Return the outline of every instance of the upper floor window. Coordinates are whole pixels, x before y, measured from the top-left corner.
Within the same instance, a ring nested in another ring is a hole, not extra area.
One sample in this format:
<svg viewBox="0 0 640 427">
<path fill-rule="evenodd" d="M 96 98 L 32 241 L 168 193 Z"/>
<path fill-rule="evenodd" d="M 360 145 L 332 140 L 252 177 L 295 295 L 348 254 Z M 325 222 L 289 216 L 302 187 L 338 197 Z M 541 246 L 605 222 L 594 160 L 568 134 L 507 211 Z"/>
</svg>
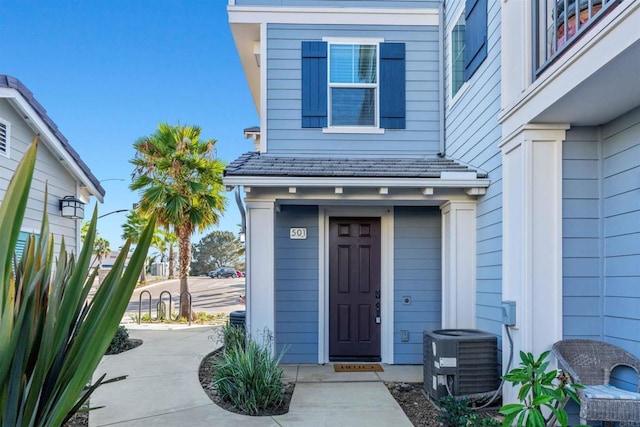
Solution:
<svg viewBox="0 0 640 427">
<path fill-rule="evenodd" d="M 301 74 L 302 104 L 302 128 L 321 128 L 328 132 L 384 132 L 384 129 L 405 129 L 406 98 L 405 89 L 405 43 L 388 43 L 377 40 L 364 39 L 356 41 L 345 39 L 329 39 L 324 41 L 302 41 L 302 70 Z"/>
<path fill-rule="evenodd" d="M 465 17 L 464 12 L 462 12 L 453 27 L 450 34 L 451 58 L 450 72 L 451 74 L 451 97 L 454 98 L 465 82 L 464 54 L 465 48 Z"/>
<path fill-rule="evenodd" d="M 487 0 L 466 0 L 464 11 L 460 12 L 449 33 L 450 55 L 450 83 L 452 100 L 456 96 L 466 81 L 470 80 L 487 56 Z"/>
<path fill-rule="evenodd" d="M 10 131 L 10 123 L 0 118 L 0 155 L 7 157 L 9 157 Z"/>
<path fill-rule="evenodd" d="M 331 43 L 329 47 L 329 90 L 330 106 L 329 127 L 344 126 L 378 127 L 377 112 L 378 100 L 378 44 L 335 44 Z"/>
</svg>

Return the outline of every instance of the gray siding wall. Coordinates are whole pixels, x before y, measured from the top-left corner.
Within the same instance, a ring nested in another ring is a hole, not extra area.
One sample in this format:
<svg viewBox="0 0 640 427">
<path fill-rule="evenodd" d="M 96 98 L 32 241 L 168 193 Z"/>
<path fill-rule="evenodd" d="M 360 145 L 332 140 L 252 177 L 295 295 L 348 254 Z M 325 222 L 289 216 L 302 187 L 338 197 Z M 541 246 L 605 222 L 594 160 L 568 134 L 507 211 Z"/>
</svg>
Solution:
<svg viewBox="0 0 640 427">
<path fill-rule="evenodd" d="M 347 7 L 370 8 L 438 8 L 439 1 L 427 0 L 235 0 L 236 6 L 272 6 L 295 7 L 301 6 L 316 7 L 338 7 L 342 8 Z"/>
<path fill-rule="evenodd" d="M 466 5 L 464 0 L 446 1 L 445 20 L 446 25 L 445 40 L 445 132 L 447 156 L 487 172 L 491 181 L 486 195 L 478 198 L 477 219 L 477 327 L 501 336 L 502 262 L 502 180 L 501 155 L 499 144 L 501 137 L 501 129 L 497 118 L 500 111 L 500 2 L 496 0 L 488 0 L 488 56 L 467 84 L 466 90 L 452 104 L 449 78 L 450 70 L 450 38 L 448 32 L 461 9 Z"/>
<path fill-rule="evenodd" d="M 280 212 L 276 214 L 275 257 L 275 339 L 277 352 L 287 348 L 282 363 L 318 363 L 318 246 L 318 209 L 314 206 L 295 206 L 283 205 Z M 307 227 L 307 240 L 290 240 L 289 235 L 289 227 Z"/>
<path fill-rule="evenodd" d="M 395 309 L 394 342 L 394 362 L 398 364 L 420 364 L 423 360 L 423 331 L 441 328 L 441 214 L 439 209 L 434 207 L 396 207 L 394 213 L 394 305 Z M 409 331 L 409 342 L 401 342 L 401 330 Z M 411 297 L 411 302 L 408 306 L 402 303 L 405 296 Z"/>
<path fill-rule="evenodd" d="M 351 156 L 356 155 L 396 157 L 434 155 L 439 151 L 439 104 L 438 61 L 439 55 L 437 26 L 420 26 L 414 27 L 394 26 L 286 25 L 269 23 L 267 39 L 268 45 L 267 58 L 267 119 L 268 123 L 267 150 L 268 154 L 325 155 Z M 385 134 L 324 134 L 321 129 L 301 129 L 301 42 L 307 40 L 321 40 L 326 36 L 334 37 L 381 38 L 388 42 L 406 42 L 406 93 L 407 97 L 406 130 L 386 130 Z"/>
<path fill-rule="evenodd" d="M 598 141 L 598 130 L 594 128 L 573 128 L 568 132 L 563 147 L 563 333 L 565 338 L 602 339 L 601 307 L 602 287 L 600 259 L 601 255 L 600 202 L 600 145 Z"/>
<path fill-rule="evenodd" d="M 54 234 L 55 244 L 55 250 L 59 251 L 60 243 L 63 236 L 68 251 L 76 252 L 76 234 L 80 221 L 67 219 L 60 216 L 59 200 L 66 195 L 76 195 L 76 181 L 47 147 L 41 141 L 38 147 L 37 159 L 31 188 L 24 220 L 21 226 L 22 231 L 39 234 L 41 225 L 45 194 L 45 187 L 48 187 L 48 196 L 47 209 L 49 213 L 49 222 L 50 232 Z M 35 136 L 34 132 L 28 127 L 24 120 L 8 103 L 6 99 L 0 99 L 0 118 L 10 123 L 10 152 L 8 158 L 0 154 L 0 201 L 4 199 L 4 195 L 15 170 Z"/>
<path fill-rule="evenodd" d="M 604 340 L 624 348 L 640 357 L 640 284 L 640 109 L 637 109 L 600 128 L 579 128 L 569 131 L 563 150 L 563 203 L 564 333 L 565 337 L 584 337 Z M 633 382 L 629 373 L 620 372 L 614 375 L 614 383 L 629 389 Z"/>
</svg>

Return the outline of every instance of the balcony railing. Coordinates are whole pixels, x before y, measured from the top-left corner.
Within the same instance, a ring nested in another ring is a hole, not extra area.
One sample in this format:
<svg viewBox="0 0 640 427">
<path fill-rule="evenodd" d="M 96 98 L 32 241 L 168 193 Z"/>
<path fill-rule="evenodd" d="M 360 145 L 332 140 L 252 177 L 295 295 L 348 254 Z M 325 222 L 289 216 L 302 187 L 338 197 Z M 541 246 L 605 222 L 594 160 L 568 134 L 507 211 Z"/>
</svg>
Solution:
<svg viewBox="0 0 640 427">
<path fill-rule="evenodd" d="M 538 77 L 543 70 L 565 51 L 585 32 L 610 10 L 623 0 L 534 0 L 533 3 L 534 79 Z"/>
</svg>

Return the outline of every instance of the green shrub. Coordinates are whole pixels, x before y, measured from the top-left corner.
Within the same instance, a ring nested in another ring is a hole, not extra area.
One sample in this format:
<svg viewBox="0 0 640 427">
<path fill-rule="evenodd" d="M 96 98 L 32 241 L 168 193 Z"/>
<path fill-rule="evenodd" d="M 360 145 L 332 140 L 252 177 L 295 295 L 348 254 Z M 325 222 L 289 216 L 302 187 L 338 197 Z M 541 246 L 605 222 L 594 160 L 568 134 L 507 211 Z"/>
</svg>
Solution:
<svg viewBox="0 0 640 427">
<path fill-rule="evenodd" d="M 25 213 L 36 159 L 37 136 L 17 168 L 0 205 L 0 336 L 0 426 L 60 426 L 76 412 L 98 386 L 104 383 L 104 374 L 91 387 L 85 388 L 114 335 L 128 303 L 143 265 L 155 225 L 155 218 L 151 219 L 140 239 L 127 267 L 124 265 L 131 241 L 126 242 L 120 254 L 91 301 L 86 300 L 98 270 L 89 268 L 96 236 L 97 210 L 93 214 L 83 245 L 77 256 L 67 253 L 63 238 L 59 253 L 54 253 L 54 239 L 49 233 L 45 199 L 41 230 L 37 240 L 33 235 L 27 239 L 20 260 L 14 260 L 17 241 Z"/>
<path fill-rule="evenodd" d="M 230 402 L 239 410 L 247 414 L 256 415 L 262 410 L 269 408 L 278 408 L 283 402 L 283 370 L 277 366 L 284 353 L 280 354 L 278 358 L 274 359 L 269 348 L 269 343 L 261 345 L 252 340 L 247 340 L 245 346 L 239 340 L 234 342 L 228 348 L 225 344 L 225 351 L 219 360 L 214 363 L 215 374 L 214 379 L 218 394 L 222 399 Z M 231 327 L 233 329 L 241 329 L 244 336 L 244 329 Z M 236 338 L 236 334 L 231 334 Z"/>
<path fill-rule="evenodd" d="M 129 335 L 127 330 L 125 326 L 121 325 L 118 328 L 105 354 L 117 354 L 122 352 L 128 350 L 130 346 Z"/>
<path fill-rule="evenodd" d="M 221 328 L 222 336 L 222 342 L 224 346 L 225 352 L 227 349 L 238 348 L 244 349 L 247 345 L 247 341 L 246 332 L 244 328 L 235 326 L 228 323 Z"/>
<path fill-rule="evenodd" d="M 513 369 L 503 377 L 515 386 L 521 385 L 517 397 L 521 403 L 514 403 L 505 405 L 500 408 L 500 413 L 505 416 L 503 426 L 507 427 L 515 423 L 519 427 L 526 427 L 553 426 L 559 424 L 564 427 L 568 426 L 568 416 L 564 408 L 567 402 L 572 399 L 579 404 L 578 390 L 582 385 L 570 383 L 568 376 L 555 369 L 547 371 L 549 363 L 546 359 L 550 351 L 543 352 L 537 359 L 532 354 L 520 351 L 521 362 L 519 367 Z"/>
<path fill-rule="evenodd" d="M 482 416 L 474 413 L 472 408 L 469 406 L 470 402 L 468 398 L 457 398 L 453 396 L 447 396 L 438 400 L 437 404 L 443 411 L 438 415 L 438 419 L 443 427 L 492 427 L 502 425 L 499 421 L 489 416 Z"/>
<path fill-rule="evenodd" d="M 465 398 L 457 399 L 453 396 L 447 396 L 438 400 L 437 405 L 443 410 L 437 417 L 444 427 L 467 427 L 467 422 L 472 412 L 471 408 L 469 406 L 469 400 Z"/>
</svg>

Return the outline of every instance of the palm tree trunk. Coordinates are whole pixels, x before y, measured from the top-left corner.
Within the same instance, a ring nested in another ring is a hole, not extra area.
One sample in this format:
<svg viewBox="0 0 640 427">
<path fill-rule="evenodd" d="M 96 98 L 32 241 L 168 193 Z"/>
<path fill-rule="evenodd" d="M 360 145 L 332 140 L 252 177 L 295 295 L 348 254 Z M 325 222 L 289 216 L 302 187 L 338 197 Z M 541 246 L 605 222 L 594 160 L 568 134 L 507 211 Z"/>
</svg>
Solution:
<svg viewBox="0 0 640 427">
<path fill-rule="evenodd" d="M 186 292 L 189 292 L 188 278 L 188 274 L 190 263 L 191 254 L 190 241 L 191 234 L 187 227 L 183 226 L 178 228 L 179 251 L 179 271 L 181 303 L 180 306 L 180 316 L 188 319 L 189 313 L 189 299 Z"/>
<path fill-rule="evenodd" d="M 168 277 L 169 279 L 173 279 L 174 275 L 174 269 L 175 255 L 174 251 L 173 244 L 169 243 L 169 258 Z"/>
</svg>

